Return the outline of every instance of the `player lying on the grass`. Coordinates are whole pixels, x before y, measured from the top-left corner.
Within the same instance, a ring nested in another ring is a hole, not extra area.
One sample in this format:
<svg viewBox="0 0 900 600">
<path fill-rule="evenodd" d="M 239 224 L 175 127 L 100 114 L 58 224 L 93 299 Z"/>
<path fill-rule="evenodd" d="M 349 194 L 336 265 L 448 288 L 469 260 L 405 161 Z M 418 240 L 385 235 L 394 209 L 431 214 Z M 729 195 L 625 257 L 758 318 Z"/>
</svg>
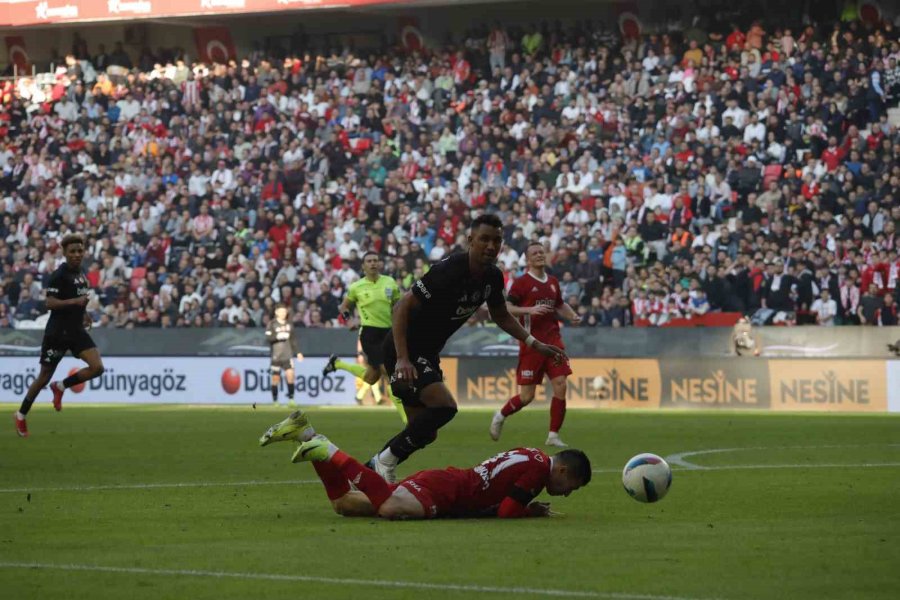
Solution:
<svg viewBox="0 0 900 600">
<path fill-rule="evenodd" d="M 388 441 L 368 463 L 391 484 L 396 481 L 395 468 L 413 454 L 434 442 L 440 429 L 451 421 L 457 413 L 457 402 L 445 383 L 440 364 L 440 353 L 450 338 L 486 302 L 492 319 L 501 330 L 543 355 L 563 360 L 567 357 L 560 348 L 542 342 L 526 331 L 514 316 L 509 313 L 503 291 L 504 281 L 502 271 L 495 265 L 503 242 L 503 223 L 495 214 L 482 214 L 473 221 L 468 238 L 468 250 L 445 258 L 415 282 L 410 291 L 398 302 L 392 315 L 392 327 L 384 342 L 384 362 L 394 394 L 401 399 L 409 421 L 407 426 Z"/>
<path fill-rule="evenodd" d="M 316 434 L 304 412 L 296 411 L 283 421 L 269 428 L 259 441 L 262 446 L 279 441 L 301 441 L 292 458 L 292 462 L 312 462 L 336 513 L 346 516 L 377 516 L 390 519 L 419 519 L 443 517 L 482 517 L 493 516 L 505 518 L 550 516 L 550 503 L 533 501 L 544 488 L 550 496 L 565 496 L 589 483 L 591 478 L 591 465 L 585 454 L 579 450 L 569 449 L 550 456 L 536 448 L 516 448 L 497 455 L 472 468 L 462 469 L 452 467 L 418 472 L 396 484 L 389 483 L 378 474 L 339 449 L 325 437 Z"/>
</svg>

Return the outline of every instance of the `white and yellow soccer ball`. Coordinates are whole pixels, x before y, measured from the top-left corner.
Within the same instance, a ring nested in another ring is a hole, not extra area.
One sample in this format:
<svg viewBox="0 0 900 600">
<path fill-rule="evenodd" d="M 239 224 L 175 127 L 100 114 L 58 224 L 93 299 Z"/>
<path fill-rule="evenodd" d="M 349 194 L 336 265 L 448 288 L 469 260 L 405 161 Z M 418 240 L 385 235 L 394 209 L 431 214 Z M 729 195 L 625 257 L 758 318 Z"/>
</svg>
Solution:
<svg viewBox="0 0 900 600">
<path fill-rule="evenodd" d="M 652 453 L 642 453 L 631 458 L 625 465 L 622 476 L 623 486 L 629 495 L 640 502 L 651 503 L 659 501 L 667 494 L 672 482 L 672 470 L 664 459 Z"/>
</svg>

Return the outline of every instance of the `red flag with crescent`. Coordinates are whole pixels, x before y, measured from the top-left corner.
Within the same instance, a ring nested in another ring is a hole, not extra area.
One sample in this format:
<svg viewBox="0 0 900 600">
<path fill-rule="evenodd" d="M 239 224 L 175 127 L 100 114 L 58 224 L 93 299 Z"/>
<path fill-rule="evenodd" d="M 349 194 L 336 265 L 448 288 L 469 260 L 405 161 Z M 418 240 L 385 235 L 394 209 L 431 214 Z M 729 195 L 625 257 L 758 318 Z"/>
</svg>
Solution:
<svg viewBox="0 0 900 600">
<path fill-rule="evenodd" d="M 418 19 L 414 17 L 401 17 L 397 19 L 400 32 L 399 38 L 402 46 L 406 51 L 411 52 L 423 50 L 425 45 L 423 36 L 418 26 Z"/>
<path fill-rule="evenodd" d="M 858 4 L 858 14 L 861 21 L 868 25 L 876 25 L 880 23 L 882 19 L 882 11 L 878 2 L 873 0 L 864 0 Z"/>
<path fill-rule="evenodd" d="M 7 49 L 8 61 L 16 66 L 19 73 L 27 73 L 30 68 L 30 60 L 26 48 L 25 42 L 23 36 L 6 36 L 5 39 Z"/>
<path fill-rule="evenodd" d="M 639 11 L 636 1 L 629 0 L 618 3 L 613 7 L 617 18 L 618 28 L 624 39 L 636 39 L 641 36 L 643 27 L 639 17 Z"/>
<path fill-rule="evenodd" d="M 228 28 L 224 27 L 203 27 L 194 29 L 194 34 L 199 58 L 201 62 L 209 64 L 214 63 L 225 64 L 230 60 L 236 59 L 236 51 Z"/>
</svg>

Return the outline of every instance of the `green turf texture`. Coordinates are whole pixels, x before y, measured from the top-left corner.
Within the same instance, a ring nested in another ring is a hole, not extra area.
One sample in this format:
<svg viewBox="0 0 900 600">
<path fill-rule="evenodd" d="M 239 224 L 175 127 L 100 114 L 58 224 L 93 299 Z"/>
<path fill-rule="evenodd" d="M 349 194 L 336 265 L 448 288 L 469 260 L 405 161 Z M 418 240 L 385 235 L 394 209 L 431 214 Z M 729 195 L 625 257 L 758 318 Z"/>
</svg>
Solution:
<svg viewBox="0 0 900 600">
<path fill-rule="evenodd" d="M 274 483 L 315 479 L 311 466 L 290 464 L 293 444 L 256 445 L 263 430 L 286 415 L 285 409 L 154 407 L 68 407 L 58 415 L 43 405 L 31 412 L 29 440 L 14 436 L 11 404 L 1 407 L 8 419 L 0 437 L 0 564 L 29 563 L 358 579 L 499 588 L 490 592 L 369 586 L 344 582 L 331 583 L 154 573 L 72 571 L 0 566 L 0 597 L 14 599 L 81 599 L 410 598 L 541 598 L 514 588 L 585 592 L 584 597 L 612 598 L 769 599 L 896 598 L 900 550 L 900 418 L 889 416 L 765 415 L 742 413 L 569 411 L 562 437 L 589 454 L 597 471 L 590 486 L 553 503 L 563 516 L 546 519 L 401 522 L 343 518 L 334 514 L 319 483 Z M 401 475 L 426 467 L 472 465 L 500 451 L 520 445 L 539 446 L 546 437 L 547 407 L 534 407 L 508 420 L 500 443 L 491 442 L 487 434 L 490 412 L 464 409 L 432 445 L 401 467 Z M 631 455 L 647 451 L 663 455 L 721 447 L 745 449 L 686 458 L 716 470 L 675 470 L 672 492 L 660 503 L 648 505 L 631 500 L 621 488 L 620 469 Z M 393 410 L 311 409 L 313 424 L 349 453 L 365 459 L 400 427 Z M 186 487 L 40 491 L 45 488 L 135 485 L 183 483 Z M 271 483 L 198 487 L 192 484 L 254 481 Z"/>
</svg>

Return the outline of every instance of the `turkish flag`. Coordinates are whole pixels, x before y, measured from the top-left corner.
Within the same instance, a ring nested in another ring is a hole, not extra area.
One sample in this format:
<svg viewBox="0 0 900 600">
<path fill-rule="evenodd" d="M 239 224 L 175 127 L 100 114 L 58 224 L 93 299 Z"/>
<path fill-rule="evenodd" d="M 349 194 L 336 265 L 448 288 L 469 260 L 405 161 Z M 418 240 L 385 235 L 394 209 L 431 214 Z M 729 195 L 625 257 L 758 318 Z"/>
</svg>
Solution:
<svg viewBox="0 0 900 600">
<path fill-rule="evenodd" d="M 228 28 L 224 27 L 203 27 L 194 29 L 194 34 L 200 61 L 208 64 L 215 63 L 224 64 L 236 58 L 236 51 Z"/>
<path fill-rule="evenodd" d="M 30 63 L 26 48 L 25 42 L 22 36 L 6 36 L 5 39 L 9 62 L 15 65 L 20 75 L 28 72 L 30 68 Z"/>
<path fill-rule="evenodd" d="M 408 52 L 421 51 L 425 45 L 423 37 L 419 27 L 418 19 L 414 17 L 400 17 L 398 20 L 398 27 L 400 31 L 400 41 L 403 48 Z"/>
<path fill-rule="evenodd" d="M 639 17 L 639 12 L 636 1 L 632 0 L 628 0 L 614 5 L 614 11 L 617 17 L 620 32 L 625 39 L 636 39 L 641 36 L 643 27 Z"/>
</svg>

